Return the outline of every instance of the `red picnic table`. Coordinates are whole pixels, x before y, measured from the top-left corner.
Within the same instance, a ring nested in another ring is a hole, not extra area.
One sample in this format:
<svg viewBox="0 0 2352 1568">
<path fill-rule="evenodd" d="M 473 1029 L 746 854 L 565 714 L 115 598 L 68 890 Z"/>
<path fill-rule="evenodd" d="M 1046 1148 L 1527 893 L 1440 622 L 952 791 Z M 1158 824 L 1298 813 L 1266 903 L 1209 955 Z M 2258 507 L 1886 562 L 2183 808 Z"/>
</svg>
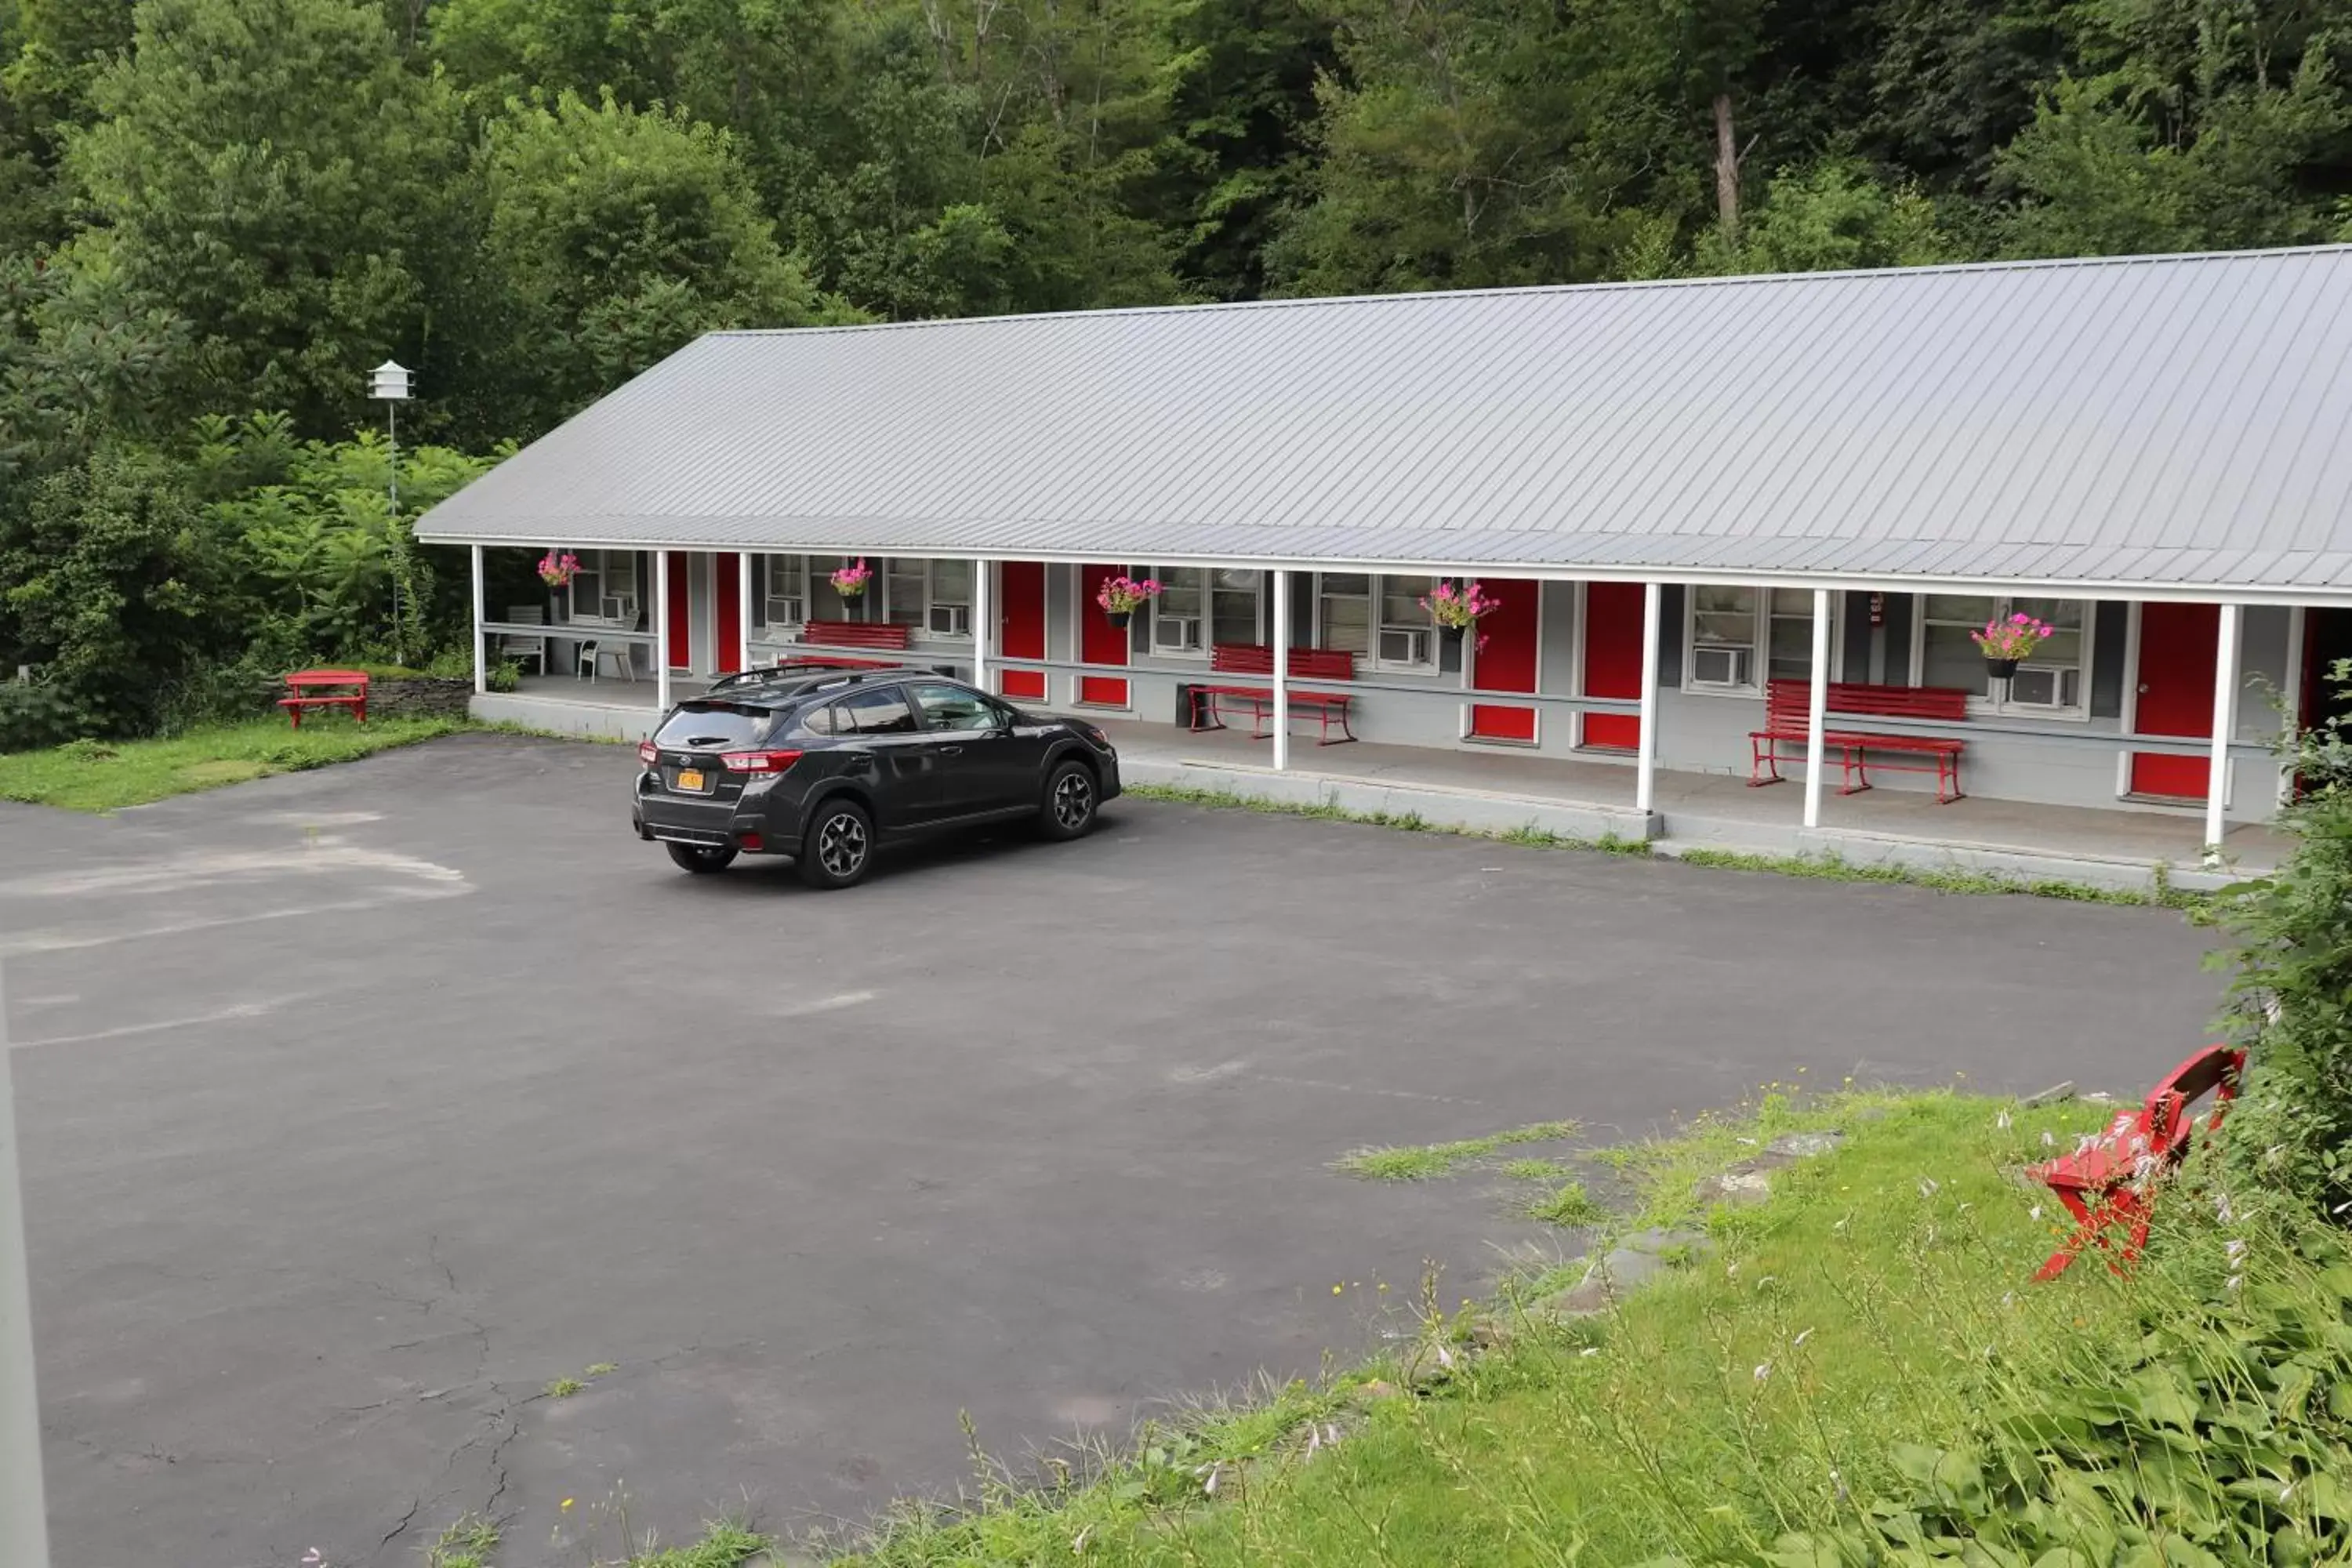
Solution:
<svg viewBox="0 0 2352 1568">
<path fill-rule="evenodd" d="M 299 729 L 303 712 L 309 710 L 344 707 L 351 709 L 357 722 L 365 723 L 370 678 L 364 671 L 329 668 L 299 670 L 282 677 L 289 694 L 278 700 L 278 705 L 288 710 L 292 728 Z"/>
</svg>

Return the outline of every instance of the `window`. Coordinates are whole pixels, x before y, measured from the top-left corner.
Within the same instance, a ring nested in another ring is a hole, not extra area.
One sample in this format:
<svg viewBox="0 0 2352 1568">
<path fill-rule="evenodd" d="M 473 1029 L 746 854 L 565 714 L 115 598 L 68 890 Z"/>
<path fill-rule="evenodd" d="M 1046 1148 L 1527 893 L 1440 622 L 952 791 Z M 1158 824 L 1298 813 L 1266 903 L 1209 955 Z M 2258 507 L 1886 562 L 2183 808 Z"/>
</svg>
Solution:
<svg viewBox="0 0 2352 1568">
<path fill-rule="evenodd" d="M 895 686 L 856 691 L 843 700 L 835 709 L 836 731 L 861 734 L 910 734 L 919 732 L 919 726 L 902 689 Z"/>
<path fill-rule="evenodd" d="M 1914 665 L 1919 685 L 1959 688 L 1970 693 L 1973 703 L 1985 710 L 2027 717 L 2087 717 L 2089 601 L 2026 596 L 1927 595 L 1919 596 Z M 1986 659 L 1971 637 L 1991 620 L 2021 613 L 2049 624 L 2054 629 L 2005 686 L 1991 679 Z"/>
<path fill-rule="evenodd" d="M 1766 590 L 1750 586 L 1694 585 L 1689 592 L 1688 627 L 1684 680 L 1685 689 L 1750 694 L 1760 690 L 1763 680 L 1811 678 L 1813 590 L 1784 588 Z"/>
<path fill-rule="evenodd" d="M 887 620 L 939 636 L 965 637 L 970 636 L 973 563 L 961 559 L 929 561 L 892 558 L 883 563 L 882 578 Z"/>
<path fill-rule="evenodd" d="M 760 744 L 773 726 L 772 712 L 720 702 L 696 701 L 684 704 L 655 737 L 656 746 L 713 749 Z"/>
<path fill-rule="evenodd" d="M 617 626 L 634 626 L 638 607 L 636 553 L 630 551 L 589 549 L 578 552 L 581 567 L 569 587 L 568 619 Z"/>
<path fill-rule="evenodd" d="M 1317 646 L 1355 653 L 1378 668 L 1409 671 L 1434 671 L 1438 667 L 1438 641 L 1434 618 L 1420 602 L 1433 591 L 1436 579 L 1427 576 L 1329 574 L 1318 580 L 1318 619 L 1316 633 Z"/>
<path fill-rule="evenodd" d="M 1254 645 L 1260 641 L 1260 607 L 1261 574 L 1254 569 L 1170 569 L 1147 571 L 1165 585 L 1150 607 L 1151 651 L 1155 654 L 1181 657 L 1205 657 L 1212 644 Z"/>
<path fill-rule="evenodd" d="M 916 685 L 909 689 L 929 728 L 936 731 L 988 731 L 1001 727 L 1001 712 L 978 693 L 964 688 L 946 685 Z"/>
<path fill-rule="evenodd" d="M 798 626 L 807 619 L 807 563 L 800 555 L 764 555 L 754 558 L 758 568 L 754 605 L 761 624 L 775 627 Z"/>
</svg>

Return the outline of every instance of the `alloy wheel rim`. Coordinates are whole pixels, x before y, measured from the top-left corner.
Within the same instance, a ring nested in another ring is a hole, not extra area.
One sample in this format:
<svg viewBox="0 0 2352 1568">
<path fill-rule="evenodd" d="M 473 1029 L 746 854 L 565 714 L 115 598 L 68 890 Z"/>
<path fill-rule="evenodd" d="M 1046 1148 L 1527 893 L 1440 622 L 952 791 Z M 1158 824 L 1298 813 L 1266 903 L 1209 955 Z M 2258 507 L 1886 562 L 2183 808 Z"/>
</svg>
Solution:
<svg viewBox="0 0 2352 1568">
<path fill-rule="evenodd" d="M 845 813 L 831 817 L 821 831 L 819 840 L 819 859 L 824 869 L 834 876 L 845 876 L 856 870 L 862 863 L 866 852 L 866 834 L 863 826 L 854 816 Z"/>
<path fill-rule="evenodd" d="M 1086 820 L 1091 803 L 1091 787 L 1083 775 L 1074 773 L 1065 777 L 1055 788 L 1055 809 L 1057 821 L 1063 827 L 1076 827 Z"/>
</svg>

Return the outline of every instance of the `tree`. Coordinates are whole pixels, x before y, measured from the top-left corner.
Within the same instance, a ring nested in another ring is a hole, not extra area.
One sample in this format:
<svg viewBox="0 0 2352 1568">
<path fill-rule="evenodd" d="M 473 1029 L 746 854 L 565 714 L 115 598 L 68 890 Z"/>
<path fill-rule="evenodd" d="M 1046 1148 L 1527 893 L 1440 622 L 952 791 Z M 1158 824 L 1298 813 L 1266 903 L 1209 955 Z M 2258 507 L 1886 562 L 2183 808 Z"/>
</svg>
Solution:
<svg viewBox="0 0 2352 1568">
<path fill-rule="evenodd" d="M 91 91 L 101 120 L 72 143 L 68 163 L 86 190 L 127 281 L 192 322 L 205 406 L 286 406 L 307 431 L 325 432 L 355 422 L 364 407 L 363 367 L 398 350 L 415 363 L 437 288 L 463 287 L 464 225 L 450 208 L 464 171 L 454 99 L 441 82 L 405 70 L 380 11 L 352 0 L 143 0 L 138 10 L 134 54 L 105 68 Z"/>
<path fill-rule="evenodd" d="M 593 105 L 566 92 L 551 109 L 517 105 L 489 130 L 479 170 L 489 213 L 484 258 L 504 301 L 511 426 L 519 435 L 540 431 L 705 331 L 726 327 L 800 325 L 845 314 L 819 296 L 800 263 L 781 249 L 724 132 L 674 113 L 634 110 L 608 98 Z"/>
</svg>

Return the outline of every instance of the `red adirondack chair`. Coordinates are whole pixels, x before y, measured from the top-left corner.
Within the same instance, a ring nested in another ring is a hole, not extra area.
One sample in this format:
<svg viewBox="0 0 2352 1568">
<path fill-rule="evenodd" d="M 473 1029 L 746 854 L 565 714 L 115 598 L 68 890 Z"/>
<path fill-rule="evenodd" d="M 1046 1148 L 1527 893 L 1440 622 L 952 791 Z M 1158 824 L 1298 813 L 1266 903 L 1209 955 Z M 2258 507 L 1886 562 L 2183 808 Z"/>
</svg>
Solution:
<svg viewBox="0 0 2352 1568">
<path fill-rule="evenodd" d="M 2150 1209 L 2158 1185 L 2179 1168 L 2194 1142 L 2198 1125 L 2189 1110 L 2210 1093 L 2217 1100 L 2204 1128 L 2209 1135 L 2219 1128 L 2237 1091 L 2246 1058 L 2244 1050 L 2215 1045 L 2189 1058 L 2157 1086 L 2138 1112 L 2120 1111 L 2107 1129 L 2073 1153 L 2031 1168 L 2028 1173 L 2051 1187 L 2078 1223 L 2076 1230 L 2033 1277 L 2038 1282 L 2057 1279 L 2087 1245 L 2110 1248 L 2105 1232 L 2112 1226 L 2128 1224 L 2128 1240 L 2108 1267 L 2119 1274 L 2144 1251 L 2149 1229 Z"/>
</svg>

